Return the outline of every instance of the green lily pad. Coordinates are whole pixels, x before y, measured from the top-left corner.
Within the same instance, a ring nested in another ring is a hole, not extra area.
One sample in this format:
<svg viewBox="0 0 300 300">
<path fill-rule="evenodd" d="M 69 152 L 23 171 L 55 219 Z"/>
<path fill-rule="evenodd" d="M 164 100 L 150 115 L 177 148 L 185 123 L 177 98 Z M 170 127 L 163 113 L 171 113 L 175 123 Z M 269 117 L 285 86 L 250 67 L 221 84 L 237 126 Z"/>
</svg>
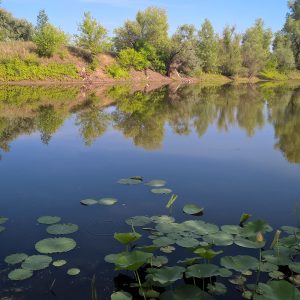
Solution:
<svg viewBox="0 0 300 300">
<path fill-rule="evenodd" d="M 189 266 L 194 264 L 201 258 L 197 257 L 192 257 L 194 258 L 187 258 L 183 260 L 180 260 L 176 263 L 187 265 L 185 266 Z"/>
<path fill-rule="evenodd" d="M 57 216 L 42 216 L 37 219 L 38 223 L 47 225 L 51 225 L 57 223 L 61 221 L 61 218 Z"/>
<path fill-rule="evenodd" d="M 267 262 L 261 262 L 259 266 L 260 271 L 263 272 L 268 272 L 268 273 L 273 271 L 277 271 L 278 270 L 278 266 L 274 264 Z"/>
<path fill-rule="evenodd" d="M 296 273 L 300 273 L 300 263 L 298 262 L 293 262 L 288 265 L 291 270 Z"/>
<path fill-rule="evenodd" d="M 113 198 L 103 198 L 99 200 L 98 203 L 98 204 L 103 205 L 110 206 L 115 204 L 119 201 L 117 199 Z"/>
<path fill-rule="evenodd" d="M 224 284 L 216 282 L 217 283 L 212 284 L 208 284 L 208 290 L 210 294 L 219 296 L 222 295 L 226 294 L 227 290 L 226 286 Z"/>
<path fill-rule="evenodd" d="M 4 260 L 7 264 L 12 265 L 13 265 L 23 262 L 28 256 L 27 254 L 23 253 L 17 253 L 15 254 L 14 254 L 7 256 Z"/>
<path fill-rule="evenodd" d="M 218 246 L 225 246 L 232 245 L 233 243 L 233 236 L 230 234 L 221 231 L 211 234 L 205 235 L 203 238 L 204 241 L 215 245 Z"/>
<path fill-rule="evenodd" d="M 169 254 L 175 251 L 175 247 L 173 246 L 163 246 L 165 247 L 160 247 L 160 251 L 164 253 Z"/>
<path fill-rule="evenodd" d="M 0 223 L 1 225 L 6 223 L 9 219 L 5 217 L 1 216 L 0 217 Z"/>
<path fill-rule="evenodd" d="M 5 231 L 5 227 L 4 226 L 0 226 L 0 233 L 4 231 Z"/>
<path fill-rule="evenodd" d="M 130 218 L 125 221 L 128 225 L 136 227 L 141 227 L 147 225 L 152 222 L 151 218 L 144 216 L 137 216 Z"/>
<path fill-rule="evenodd" d="M 149 259 L 148 258 L 148 263 L 152 265 L 151 266 L 159 268 L 160 267 L 163 265 L 168 263 L 168 258 L 165 256 L 155 256 L 153 257 Z"/>
<path fill-rule="evenodd" d="M 203 213 L 204 209 L 205 208 L 202 208 L 195 204 L 186 204 L 183 209 L 183 210 L 186 214 L 193 215 L 197 215 Z"/>
<path fill-rule="evenodd" d="M 158 232 L 166 234 L 171 233 L 181 232 L 182 228 L 183 227 L 176 223 L 158 223 L 155 228 Z"/>
<path fill-rule="evenodd" d="M 44 239 L 40 241 L 35 244 L 35 248 L 39 253 L 46 254 L 58 253 L 67 252 L 74 249 L 76 247 L 76 243 L 75 240 L 69 238 L 61 237 L 59 238 L 52 238 Z"/>
<path fill-rule="evenodd" d="M 266 254 L 263 252 L 262 251 L 262 255 L 267 262 L 280 266 L 284 266 L 288 265 L 292 262 L 290 258 L 288 256 L 280 255 L 279 256 L 275 254 Z"/>
<path fill-rule="evenodd" d="M 232 276 L 232 272 L 229 270 L 225 268 L 220 268 L 219 271 L 219 276 L 224 277 L 222 278 L 227 278 Z"/>
<path fill-rule="evenodd" d="M 15 269 L 8 274 L 8 278 L 11 280 L 16 281 L 21 281 L 29 278 L 33 276 L 33 272 L 31 270 L 19 269 Z"/>
<path fill-rule="evenodd" d="M 158 247 L 163 247 L 171 245 L 175 243 L 175 241 L 170 239 L 166 237 L 160 237 L 158 238 L 154 240 L 153 239 L 153 244 Z"/>
<path fill-rule="evenodd" d="M 175 266 L 173 267 L 163 267 L 159 269 L 148 269 L 147 272 L 149 272 L 151 275 L 152 280 L 161 284 L 165 284 L 174 282 L 178 280 L 182 279 L 183 275 L 184 271 L 185 273 L 185 267 Z"/>
<path fill-rule="evenodd" d="M 300 233 L 300 229 L 296 227 L 290 226 L 282 226 L 281 229 L 285 232 L 292 235 L 297 234 L 299 234 Z"/>
<path fill-rule="evenodd" d="M 118 181 L 119 184 L 128 185 L 135 185 L 140 184 L 143 182 L 139 179 L 129 178 L 123 178 Z"/>
<path fill-rule="evenodd" d="M 191 248 L 195 247 L 199 245 L 199 241 L 193 238 L 189 238 L 185 237 L 187 238 L 183 238 L 176 241 L 176 244 L 182 247 L 187 248 Z"/>
<path fill-rule="evenodd" d="M 236 237 L 236 239 L 234 241 L 235 244 L 241 247 L 247 248 L 251 248 L 255 249 L 262 248 L 265 246 L 265 241 L 260 242 L 254 241 L 244 238 L 240 237 Z"/>
<path fill-rule="evenodd" d="M 130 244 L 138 240 L 142 237 L 142 235 L 136 232 L 131 232 L 127 233 L 116 233 L 114 234 L 114 238 L 121 243 L 121 244 L 126 245 Z"/>
<path fill-rule="evenodd" d="M 258 287 L 262 294 L 263 295 L 254 294 L 254 300 L 281 300 L 288 299 L 299 300 L 300 298 L 300 293 L 298 289 L 287 281 L 282 280 L 280 281 L 271 281 L 267 284 L 261 283 L 259 283 Z"/>
<path fill-rule="evenodd" d="M 132 300 L 132 296 L 128 293 L 123 291 L 119 291 L 114 293 L 111 295 L 111 300 Z"/>
<path fill-rule="evenodd" d="M 221 225 L 221 230 L 227 233 L 235 235 L 240 234 L 240 233 L 242 229 L 240 226 L 234 225 L 223 225 L 222 227 Z"/>
<path fill-rule="evenodd" d="M 89 206 L 98 204 L 98 201 L 94 199 L 83 199 L 85 200 L 81 200 L 80 203 L 85 206 Z"/>
<path fill-rule="evenodd" d="M 44 255 L 34 255 L 26 258 L 24 262 L 22 264 L 22 268 L 28 270 L 34 271 L 41 270 L 47 268 L 48 268 L 52 261 L 52 258 L 48 256 Z"/>
<path fill-rule="evenodd" d="M 285 275 L 285 274 L 279 271 L 273 271 L 269 273 L 269 277 L 274 278 L 272 279 L 277 279 L 279 280 L 284 279 Z"/>
<path fill-rule="evenodd" d="M 58 224 L 52 225 L 47 228 L 47 233 L 55 235 L 60 235 L 71 234 L 78 231 L 79 229 L 79 227 L 75 224 L 67 223 L 69 224 Z"/>
<path fill-rule="evenodd" d="M 161 295 L 160 300 L 181 300 L 185 299 L 190 300 L 200 300 L 198 299 L 205 300 L 213 300 L 213 297 L 199 288 L 195 286 L 191 285 L 185 285 L 178 287 L 173 291 L 169 291 L 165 292 Z"/>
<path fill-rule="evenodd" d="M 196 220 L 190 220 L 182 223 L 181 225 L 184 229 L 184 230 L 188 232 L 192 232 L 200 235 L 204 235 L 213 234 L 219 232 L 219 228 L 217 225 L 209 223 L 205 223 L 204 221 Z"/>
<path fill-rule="evenodd" d="M 256 237 L 257 233 L 261 233 L 264 234 L 268 232 L 272 232 L 273 230 L 271 226 L 265 222 L 261 220 L 257 220 L 248 223 L 244 226 L 241 232 L 241 235 L 247 237 Z"/>
<path fill-rule="evenodd" d="M 217 265 L 209 264 L 194 264 L 196 265 L 189 266 L 187 269 L 186 273 L 185 273 L 187 278 L 193 277 L 198 278 L 206 278 L 214 276 L 217 276 L 219 273 L 219 268 Z"/>
<path fill-rule="evenodd" d="M 68 269 L 67 274 L 71 276 L 76 276 L 80 274 L 80 269 L 76 268 L 70 268 L 72 269 Z"/>
<path fill-rule="evenodd" d="M 67 262 L 66 260 L 57 260 L 52 263 L 53 265 L 53 266 L 57 267 L 61 267 L 65 265 Z"/>
<path fill-rule="evenodd" d="M 165 180 L 155 179 L 156 180 L 152 180 L 144 184 L 152 187 L 162 187 L 166 185 L 166 181 Z"/>
<path fill-rule="evenodd" d="M 253 257 L 244 255 L 245 256 L 240 255 L 238 256 L 226 256 L 221 258 L 221 265 L 224 267 L 228 269 L 232 269 L 238 272 L 243 272 L 249 270 L 256 270 L 258 266 L 258 262 L 259 263 L 257 259 Z"/>
<path fill-rule="evenodd" d="M 151 192 L 155 194 L 168 194 L 172 193 L 172 190 L 167 188 L 153 188 L 155 189 L 151 189 Z"/>
<path fill-rule="evenodd" d="M 172 223 L 176 220 L 173 217 L 165 215 L 161 215 L 163 216 L 152 216 L 151 219 L 154 223 Z"/>
<path fill-rule="evenodd" d="M 214 258 L 216 256 L 224 252 L 222 250 L 218 251 L 214 251 L 214 250 L 201 247 L 199 248 L 198 248 L 193 252 L 196 254 L 200 256 L 205 259 L 210 260 Z"/>
<path fill-rule="evenodd" d="M 249 299 L 248 300 L 254 299 L 251 297 L 253 297 L 253 293 L 250 291 L 245 291 L 242 293 L 242 297 L 245 299 Z"/>
</svg>

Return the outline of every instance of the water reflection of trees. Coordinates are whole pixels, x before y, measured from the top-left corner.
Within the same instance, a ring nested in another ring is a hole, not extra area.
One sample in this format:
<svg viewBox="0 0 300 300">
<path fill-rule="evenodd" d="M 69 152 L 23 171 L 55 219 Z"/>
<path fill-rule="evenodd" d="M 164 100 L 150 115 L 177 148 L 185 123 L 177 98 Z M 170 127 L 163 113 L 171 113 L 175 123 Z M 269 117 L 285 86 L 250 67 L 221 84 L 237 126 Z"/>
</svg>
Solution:
<svg viewBox="0 0 300 300">
<path fill-rule="evenodd" d="M 85 144 L 90 145 L 97 139 L 102 136 L 110 125 L 123 134 L 127 138 L 131 139 L 135 145 L 149 150 L 160 149 L 165 136 L 165 124 L 169 125 L 173 132 L 179 135 L 188 135 L 194 131 L 201 137 L 205 134 L 209 127 L 213 126 L 222 131 L 228 131 L 235 126 L 244 130 L 249 137 L 253 136 L 257 130 L 264 127 L 267 121 L 273 125 L 277 140 L 276 147 L 281 150 L 290 162 L 300 163 L 300 88 L 291 86 L 263 84 L 263 85 L 192 86 L 182 87 L 164 87 L 147 93 L 140 91 L 132 92 L 130 88 L 123 86 L 109 88 L 105 93 L 88 93 L 82 100 L 78 101 L 80 91 L 75 89 L 67 90 L 58 89 L 52 94 L 47 90 L 39 91 L 21 90 L 15 91 L 10 87 L 6 94 L 0 88 L 0 148 L 5 151 L 9 151 L 9 144 L 20 135 L 40 131 L 42 143 L 48 144 L 53 135 L 71 114 L 75 114 L 75 123 Z M 115 103 L 115 109 L 109 112 L 103 108 L 103 97 L 106 103 Z"/>
</svg>

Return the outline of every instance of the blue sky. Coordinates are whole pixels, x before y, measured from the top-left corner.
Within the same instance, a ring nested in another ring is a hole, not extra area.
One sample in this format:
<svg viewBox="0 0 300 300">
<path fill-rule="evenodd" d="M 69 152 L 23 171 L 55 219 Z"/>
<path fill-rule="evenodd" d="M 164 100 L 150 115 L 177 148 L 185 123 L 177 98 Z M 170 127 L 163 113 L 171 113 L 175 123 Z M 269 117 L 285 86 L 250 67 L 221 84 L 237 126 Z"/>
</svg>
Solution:
<svg viewBox="0 0 300 300">
<path fill-rule="evenodd" d="M 113 29 L 121 25 L 127 19 L 134 19 L 137 11 L 152 5 L 158 6 L 167 9 L 169 17 L 170 28 L 170 32 L 173 33 L 178 25 L 186 23 L 194 24 L 198 29 L 205 18 L 210 19 L 214 26 L 217 32 L 221 32 L 223 27 L 227 24 L 236 25 L 239 32 L 243 32 L 246 28 L 251 26 L 256 19 L 260 17 L 264 19 L 266 25 L 276 31 L 281 29 L 283 25 L 287 11 L 287 0 L 184 0 L 84 0 L 3 0 L 2 6 L 18 17 L 25 18 L 35 23 L 37 12 L 43 8 L 47 11 L 51 22 L 70 33 L 76 33 L 77 26 L 81 19 L 84 11 L 90 11 L 103 25 L 109 29 L 111 34 Z"/>
</svg>

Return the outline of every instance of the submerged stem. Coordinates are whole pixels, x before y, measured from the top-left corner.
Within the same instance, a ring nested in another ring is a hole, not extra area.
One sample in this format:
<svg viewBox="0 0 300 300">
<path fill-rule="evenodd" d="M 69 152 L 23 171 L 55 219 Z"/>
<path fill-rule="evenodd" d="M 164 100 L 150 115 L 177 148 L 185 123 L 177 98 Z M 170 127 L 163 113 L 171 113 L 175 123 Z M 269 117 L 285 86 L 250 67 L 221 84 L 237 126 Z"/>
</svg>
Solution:
<svg viewBox="0 0 300 300">
<path fill-rule="evenodd" d="M 146 297 L 143 289 L 139 275 L 137 270 L 134 272 L 136 273 L 136 277 L 137 277 L 140 288 L 142 291 L 142 295 L 143 293 L 144 300 L 146 300 Z"/>
</svg>

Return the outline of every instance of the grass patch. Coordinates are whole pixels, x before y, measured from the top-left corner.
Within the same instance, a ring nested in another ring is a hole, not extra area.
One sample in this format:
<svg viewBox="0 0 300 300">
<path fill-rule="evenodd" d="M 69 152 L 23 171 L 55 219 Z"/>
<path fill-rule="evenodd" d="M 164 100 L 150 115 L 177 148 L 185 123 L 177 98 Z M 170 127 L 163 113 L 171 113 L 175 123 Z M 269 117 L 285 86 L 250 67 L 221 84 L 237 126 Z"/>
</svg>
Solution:
<svg viewBox="0 0 300 300">
<path fill-rule="evenodd" d="M 279 72 L 276 70 L 264 70 L 259 73 L 259 78 L 266 80 L 276 80 L 281 81 L 288 80 L 288 76 Z"/>
</svg>

